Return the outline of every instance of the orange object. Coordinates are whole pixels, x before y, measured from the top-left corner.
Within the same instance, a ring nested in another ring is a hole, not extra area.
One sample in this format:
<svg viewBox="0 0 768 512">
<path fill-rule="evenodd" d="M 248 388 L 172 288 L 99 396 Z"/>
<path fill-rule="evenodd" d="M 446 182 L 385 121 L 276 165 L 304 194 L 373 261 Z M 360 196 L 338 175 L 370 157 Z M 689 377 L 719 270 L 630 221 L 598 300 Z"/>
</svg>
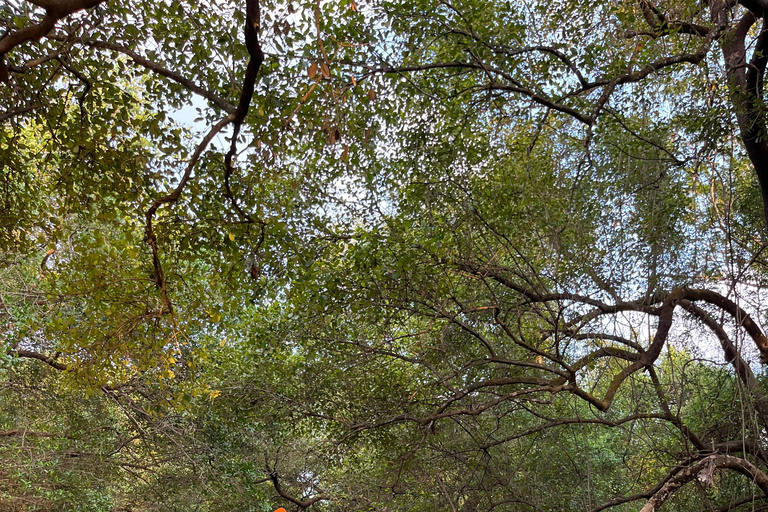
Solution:
<svg viewBox="0 0 768 512">
<path fill-rule="evenodd" d="M 276 509 L 274 512 L 287 512 L 285 508 L 279 507 L 281 508 Z"/>
</svg>

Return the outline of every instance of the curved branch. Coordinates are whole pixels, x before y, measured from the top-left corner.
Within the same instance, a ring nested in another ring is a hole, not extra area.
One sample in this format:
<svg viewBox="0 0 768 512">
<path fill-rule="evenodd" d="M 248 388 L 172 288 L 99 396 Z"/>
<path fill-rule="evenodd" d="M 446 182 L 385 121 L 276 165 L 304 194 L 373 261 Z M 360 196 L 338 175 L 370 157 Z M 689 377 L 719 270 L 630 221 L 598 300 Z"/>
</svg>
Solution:
<svg viewBox="0 0 768 512">
<path fill-rule="evenodd" d="M 481 89 L 484 90 L 499 90 L 519 94 L 528 98 L 540 105 L 569 115 L 583 124 L 590 126 L 595 122 L 591 118 L 575 109 L 520 85 L 509 75 L 495 68 L 477 63 L 457 62 L 438 63 L 410 66 L 390 66 L 376 67 L 357 64 L 366 68 L 369 74 L 381 74 L 392 73 L 403 74 L 434 69 L 446 69 L 477 70 L 485 72 L 491 71 L 502 76 L 511 83 L 509 86 L 495 83 Z"/>
<path fill-rule="evenodd" d="M 708 35 L 711 29 L 692 23 L 675 20 L 671 20 L 654 5 L 648 0 L 638 0 L 645 19 L 653 31 L 653 36 L 656 37 L 676 32 L 700 36 L 704 36 Z"/>
<path fill-rule="evenodd" d="M 302 510 L 309 508 L 314 504 L 320 501 L 325 501 L 330 499 L 328 496 L 320 495 L 314 497 L 306 500 L 301 500 L 291 495 L 284 491 L 279 481 L 279 476 L 276 470 L 271 470 L 268 466 L 269 477 L 272 482 L 275 489 L 280 496 L 294 504 Z"/>
<path fill-rule="evenodd" d="M 172 312 L 172 305 L 166 287 L 166 280 L 159 256 L 156 236 L 153 229 L 153 219 L 158 209 L 164 204 L 175 203 L 180 197 L 182 192 L 190 178 L 193 170 L 202 153 L 217 133 L 228 124 L 233 121 L 233 115 L 228 115 L 218 122 L 208 133 L 200 143 L 193 154 L 177 187 L 166 195 L 156 199 L 145 214 L 146 222 L 145 228 L 146 238 L 152 252 L 156 284 L 160 290 L 163 306 L 161 313 Z"/>
<path fill-rule="evenodd" d="M 62 371 L 66 371 L 68 368 L 68 366 L 62 363 L 57 362 L 54 358 L 41 353 L 20 349 L 7 351 L 11 355 L 23 358 L 29 358 L 39 360 L 56 369 Z"/>
<path fill-rule="evenodd" d="M 680 305 L 700 320 L 715 333 L 719 340 L 725 357 L 726 362 L 731 364 L 748 391 L 754 394 L 756 393 L 760 400 L 764 400 L 764 398 L 757 388 L 758 384 L 754 374 L 749 366 L 743 359 L 728 335 L 720 324 L 705 311 L 687 300 L 683 300 Z"/>
<path fill-rule="evenodd" d="M 264 59 L 264 54 L 262 50 L 258 36 L 258 32 L 260 28 L 260 7 L 259 0 L 247 0 L 246 8 L 245 39 L 246 48 L 250 56 L 245 75 L 242 94 L 233 119 L 234 127 L 229 151 L 225 156 L 225 196 L 229 198 L 234 208 L 241 217 L 251 223 L 263 224 L 246 213 L 238 203 L 231 189 L 231 177 L 234 171 L 231 160 L 235 157 L 237 150 L 237 140 L 241 126 L 248 112 L 254 91 L 257 76 Z"/>
<path fill-rule="evenodd" d="M 690 301 L 701 300 L 714 305 L 733 316 L 739 325 L 743 327 L 754 341 L 761 354 L 761 362 L 768 362 L 768 339 L 753 320 L 742 308 L 726 297 L 710 290 L 696 289 L 682 287 L 674 290 L 668 295 L 659 311 L 659 323 L 652 343 L 640 359 L 622 370 L 613 380 L 610 384 L 601 405 L 601 410 L 608 410 L 615 395 L 624 380 L 637 371 L 644 367 L 652 365 L 658 357 L 671 329 L 675 306 L 686 299 Z"/>
<path fill-rule="evenodd" d="M 646 350 L 638 343 L 621 336 L 599 332 L 581 332 L 577 333 L 572 331 L 561 331 L 561 334 L 569 337 L 575 340 L 594 340 L 598 339 L 620 343 L 633 349 L 638 353 L 642 353 Z"/>
<path fill-rule="evenodd" d="M 745 310 L 726 297 L 714 291 L 701 289 L 682 288 L 672 292 L 674 294 L 679 291 L 680 299 L 686 299 L 692 301 L 704 301 L 717 307 L 732 316 L 739 326 L 743 327 L 747 333 L 753 340 L 760 354 L 760 359 L 763 364 L 768 363 L 768 339 L 757 324 Z"/>
<path fill-rule="evenodd" d="M 45 36 L 52 31 L 59 20 L 82 10 L 94 7 L 107 0 L 37 0 L 33 3 L 46 9 L 46 14 L 39 23 L 27 26 L 6 35 L 0 39 L 0 82 L 9 82 L 8 70 L 4 61 L 4 56 L 16 47 L 29 41 L 38 40 Z"/>
<path fill-rule="evenodd" d="M 687 468 L 680 471 L 663 485 L 659 490 L 654 493 L 640 512 L 654 512 L 678 490 L 688 483 L 697 478 L 704 483 L 710 483 L 715 470 L 730 469 L 738 472 L 751 479 L 760 489 L 764 493 L 768 494 L 768 477 L 758 468 L 747 460 L 729 455 L 718 454 L 707 457 Z"/>
<path fill-rule="evenodd" d="M 764 500 L 768 499 L 768 495 L 758 496 L 750 496 L 752 495 L 731 502 L 718 508 L 713 512 L 732 512 L 738 507 L 745 504 L 750 504 L 756 501 Z M 758 511 L 763 511 L 765 510 L 762 506 Z M 752 512 L 758 512 L 753 509 Z"/>
</svg>

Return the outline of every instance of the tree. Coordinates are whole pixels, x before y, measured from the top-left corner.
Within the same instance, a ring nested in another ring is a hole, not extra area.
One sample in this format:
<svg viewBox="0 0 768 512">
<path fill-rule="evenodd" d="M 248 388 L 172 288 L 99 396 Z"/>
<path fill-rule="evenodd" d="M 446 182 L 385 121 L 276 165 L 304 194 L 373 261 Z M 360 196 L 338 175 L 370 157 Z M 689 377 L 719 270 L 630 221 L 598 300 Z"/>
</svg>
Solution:
<svg viewBox="0 0 768 512">
<path fill-rule="evenodd" d="M 4 416 L 7 460 L 33 440 L 38 452 L 10 481 L 1 498 L 16 507 L 56 507 L 87 498 L 94 509 L 256 509 L 280 505 L 301 510 L 569 510 L 751 507 L 768 495 L 764 435 L 768 405 L 760 362 L 768 361 L 768 339 L 762 330 L 768 183 L 762 79 L 765 71 L 764 2 L 697 1 L 547 2 L 322 2 L 231 5 L 208 2 L 161 3 L 34 0 L 4 5 L 0 55 L 3 185 L 3 337 L 7 350 L 6 383 L 31 382 L 43 366 L 51 383 L 40 396 L 56 398 L 60 389 L 84 426 L 71 432 L 51 431 L 51 412 L 45 407 Z M 110 464 L 71 466 L 59 462 L 75 443 Z M 173 119 L 196 94 L 203 134 Z M 38 492 L 18 486 L 31 479 L 45 483 Z M 230 141 L 218 139 L 232 125 Z"/>
<path fill-rule="evenodd" d="M 689 83 L 686 76 L 700 73 L 707 84 L 698 83 L 702 90 L 724 86 L 743 144 L 756 175 L 766 211 L 765 141 L 761 137 L 766 119 L 762 93 L 765 64 L 761 24 L 768 8 L 763 2 L 694 2 L 676 1 L 655 3 L 642 0 L 612 4 L 598 4 L 587 10 L 581 2 L 570 2 L 556 8 L 545 4 L 535 4 L 526 9 L 503 9 L 458 3 L 391 3 L 391 10 L 402 16 L 402 27 L 410 46 L 396 66 L 372 67 L 372 71 L 410 73 L 421 71 L 438 71 L 433 83 L 449 82 L 458 93 L 522 99 L 540 113 L 558 112 L 585 127 L 584 143 L 590 143 L 596 124 L 603 118 L 615 118 L 620 124 L 625 116 L 643 107 L 662 115 L 678 106 L 668 97 L 669 88 Z M 678 166 L 701 156 L 695 153 L 676 158 L 679 149 L 668 150 L 662 143 L 659 148 Z M 692 107 L 697 103 L 711 108 L 714 95 L 707 92 L 684 99 Z M 706 75 L 709 67 L 724 69 L 725 80 Z M 653 91 L 639 92 L 635 84 L 650 84 Z M 455 72 L 459 80 L 444 80 Z M 632 125 L 622 127 L 632 134 Z M 424 17 L 419 13 L 435 12 Z"/>
</svg>

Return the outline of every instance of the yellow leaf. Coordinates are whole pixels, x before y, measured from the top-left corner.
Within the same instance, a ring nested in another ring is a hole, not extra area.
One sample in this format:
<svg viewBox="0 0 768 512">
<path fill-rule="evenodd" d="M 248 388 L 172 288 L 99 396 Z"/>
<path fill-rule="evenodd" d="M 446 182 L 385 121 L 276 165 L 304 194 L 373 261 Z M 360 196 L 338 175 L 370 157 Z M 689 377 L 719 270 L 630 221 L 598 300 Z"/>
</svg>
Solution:
<svg viewBox="0 0 768 512">
<path fill-rule="evenodd" d="M 230 241 L 234 241 L 235 239 L 235 235 L 231 233 L 230 232 L 228 236 L 230 240 Z"/>
</svg>

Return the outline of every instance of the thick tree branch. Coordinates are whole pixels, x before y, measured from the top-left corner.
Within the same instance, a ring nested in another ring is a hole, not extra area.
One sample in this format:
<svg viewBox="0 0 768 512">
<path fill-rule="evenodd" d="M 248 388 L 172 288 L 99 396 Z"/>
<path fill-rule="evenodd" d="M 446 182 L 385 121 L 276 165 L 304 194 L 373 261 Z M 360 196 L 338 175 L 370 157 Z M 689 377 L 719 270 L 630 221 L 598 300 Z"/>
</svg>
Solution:
<svg viewBox="0 0 768 512">
<path fill-rule="evenodd" d="M 738 350 L 722 326 L 705 311 L 687 300 L 683 300 L 680 305 L 700 320 L 716 334 L 723 350 L 726 362 L 730 363 L 745 386 L 751 392 L 756 391 L 758 384 L 753 372 L 749 366 L 742 358 Z"/>
<path fill-rule="evenodd" d="M 260 7 L 259 0 L 247 0 L 246 7 L 246 18 L 244 36 L 246 48 L 250 56 L 246 71 L 241 97 L 233 121 L 234 125 L 230 148 L 225 157 L 225 196 L 230 199 L 233 207 L 241 217 L 251 223 L 263 224 L 244 211 L 237 201 L 232 191 L 231 184 L 231 177 L 234 171 L 232 161 L 237 152 L 237 140 L 241 126 L 248 112 L 254 91 L 258 73 L 264 59 L 264 54 L 262 50 L 258 35 L 260 28 Z"/>
<path fill-rule="evenodd" d="M 707 36 L 710 32 L 710 28 L 692 23 L 675 20 L 669 20 L 667 16 L 663 13 L 649 0 L 638 0 L 641 10 L 646 21 L 653 31 L 653 37 L 656 37 L 672 33 L 681 33 L 699 36 Z"/>
<path fill-rule="evenodd" d="M 743 144 L 746 150 L 757 176 L 761 191 L 765 222 L 768 227 L 768 141 L 766 137 L 765 104 L 762 97 L 763 79 L 768 59 L 768 36 L 765 32 L 766 26 L 764 22 L 753 53 L 752 60 L 747 66 L 745 40 L 751 27 L 766 11 L 762 7 L 763 1 L 741 3 L 751 10 L 741 18 L 727 36 L 722 46 L 722 50 L 726 65 L 726 72 L 731 88 L 731 101 L 734 106 Z"/>
<path fill-rule="evenodd" d="M 29 41 L 37 41 L 52 31 L 59 20 L 79 11 L 93 7 L 107 0 L 36 0 L 35 4 L 46 9 L 46 14 L 39 23 L 25 27 L 5 35 L 0 41 L 0 81 L 5 82 L 9 80 L 8 71 L 4 61 L 4 56 L 16 47 Z"/>
<path fill-rule="evenodd" d="M 753 14 L 757 17 L 764 17 L 768 12 L 768 0 L 739 0 L 739 3 L 745 7 Z"/>
<path fill-rule="evenodd" d="M 287 493 L 282 487 L 279 480 L 279 476 L 276 470 L 267 467 L 267 471 L 275 489 L 280 496 L 294 504 L 302 510 L 306 509 L 318 502 L 329 500 L 330 498 L 324 495 L 319 495 L 306 500 L 301 500 Z"/>
<path fill-rule="evenodd" d="M 670 294 L 678 294 L 680 300 L 699 301 L 706 302 L 717 307 L 731 316 L 739 326 L 743 328 L 752 339 L 760 353 L 761 362 L 765 364 L 768 363 L 768 339 L 757 324 L 746 311 L 728 298 L 718 293 L 711 290 L 686 288 L 679 288 Z"/>
<path fill-rule="evenodd" d="M 466 261 L 454 264 L 460 269 L 473 274 L 490 277 L 497 282 L 527 298 L 532 303 L 538 303 L 552 301 L 570 301 L 596 307 L 598 312 L 609 313 L 615 313 L 623 311 L 635 311 L 658 315 L 660 312 L 648 306 L 649 301 L 637 301 L 612 304 L 607 304 L 587 296 L 569 293 L 541 294 L 518 284 L 509 278 L 501 268 Z M 753 340 L 761 355 L 761 362 L 768 363 L 768 338 L 747 312 L 725 296 L 711 290 L 682 287 L 674 290 L 667 296 L 667 300 L 671 300 L 676 303 L 683 300 L 692 302 L 703 301 L 715 306 L 727 313 L 742 327 Z M 581 318 L 589 320 L 596 315 L 592 313 Z M 650 303 L 657 301 L 659 297 L 651 297 Z"/>
<path fill-rule="evenodd" d="M 58 370 L 65 371 L 68 369 L 68 366 L 62 363 L 58 362 L 53 358 L 44 354 L 39 353 L 27 350 L 19 349 L 15 350 L 10 350 L 9 354 L 19 357 L 26 358 L 36 359 L 43 362 L 52 367 Z"/>
<path fill-rule="evenodd" d="M 762 471 L 747 460 L 729 455 L 718 454 L 707 457 L 692 465 L 680 471 L 670 479 L 657 491 L 652 496 L 640 512 L 654 512 L 678 490 L 686 484 L 698 478 L 704 484 L 711 484 L 713 474 L 716 470 L 731 469 L 740 473 L 747 477 L 760 488 L 762 492 L 768 494 L 768 477 Z"/>
</svg>

